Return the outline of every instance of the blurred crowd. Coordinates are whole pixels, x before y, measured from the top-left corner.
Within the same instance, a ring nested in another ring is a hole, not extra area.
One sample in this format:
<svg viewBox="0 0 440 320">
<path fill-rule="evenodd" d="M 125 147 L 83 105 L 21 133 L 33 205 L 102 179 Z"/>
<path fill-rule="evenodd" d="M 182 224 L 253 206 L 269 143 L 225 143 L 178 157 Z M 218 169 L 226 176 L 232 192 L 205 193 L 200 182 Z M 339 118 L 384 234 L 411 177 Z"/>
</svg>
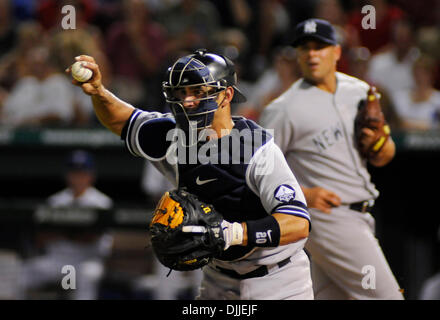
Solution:
<svg viewBox="0 0 440 320">
<path fill-rule="evenodd" d="M 340 71 L 358 77 L 376 85 L 381 90 L 385 112 L 393 128 L 425 130 L 440 127 L 440 40 L 439 25 L 440 0 L 428 0 L 421 2 L 406 0 L 315 0 L 311 1 L 289 0 L 90 0 L 0 0 L 0 123 L 4 126 L 93 126 L 98 124 L 94 116 L 90 99 L 77 87 L 72 85 L 64 70 L 73 63 L 75 55 L 86 54 L 95 57 L 103 72 L 105 85 L 121 98 L 142 109 L 167 111 L 161 91 L 161 83 L 166 69 L 177 57 L 202 47 L 226 55 L 236 63 L 239 75 L 239 84 L 248 98 L 248 103 L 234 107 L 234 112 L 257 120 L 262 109 L 301 76 L 296 64 L 294 49 L 289 46 L 292 30 L 297 23 L 311 17 L 324 18 L 336 26 L 343 53 L 339 66 Z M 368 4 L 376 9 L 376 29 L 364 29 L 362 7 Z M 63 29 L 61 21 L 67 15 L 61 11 L 64 5 L 74 6 L 76 16 L 75 29 Z"/>
</svg>

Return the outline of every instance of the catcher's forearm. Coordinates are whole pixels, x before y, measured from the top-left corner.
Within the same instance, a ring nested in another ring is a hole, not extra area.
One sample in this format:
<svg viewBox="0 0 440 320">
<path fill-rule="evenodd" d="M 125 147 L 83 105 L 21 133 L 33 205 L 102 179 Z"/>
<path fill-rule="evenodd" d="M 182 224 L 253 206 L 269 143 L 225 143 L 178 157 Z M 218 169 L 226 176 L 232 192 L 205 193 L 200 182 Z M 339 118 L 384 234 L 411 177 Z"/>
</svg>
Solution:
<svg viewBox="0 0 440 320">
<path fill-rule="evenodd" d="M 298 241 L 308 237 L 309 233 L 309 221 L 303 218 L 292 215 L 285 214 L 281 213 L 274 213 L 273 215 L 277 221 L 280 226 L 280 241 L 279 245 L 284 245 Z"/>
<path fill-rule="evenodd" d="M 92 100 L 94 108 L 96 115 L 99 120 L 103 125 L 114 133 L 120 135 L 125 124 L 134 110 L 134 107 L 123 101 L 118 98 L 109 91 L 102 86 L 97 90 L 97 94 L 92 95 Z"/>
<path fill-rule="evenodd" d="M 309 233 L 309 223 L 306 219 L 298 217 L 291 215 L 280 213 L 275 213 L 271 215 L 275 220 L 279 228 L 279 232 L 269 232 L 276 228 L 271 228 L 269 223 L 267 226 L 267 231 L 260 230 L 259 232 L 269 234 L 271 235 L 271 242 L 277 243 L 277 245 L 284 245 L 295 242 L 308 237 Z M 249 242 L 249 238 L 256 238 L 249 234 L 248 223 L 244 222 L 242 223 L 243 231 L 243 240 L 242 245 L 246 246 Z M 275 237 L 279 237 L 279 239 L 272 239 Z M 271 246 L 268 242 L 267 246 Z M 269 218 L 264 218 L 265 220 Z M 259 220 L 262 221 L 263 219 Z"/>
<path fill-rule="evenodd" d="M 383 147 L 378 153 L 374 155 L 369 158 L 369 162 L 374 166 L 377 167 L 381 167 L 386 165 L 387 164 L 394 158 L 395 154 L 395 144 L 390 135 L 385 143 Z"/>
</svg>

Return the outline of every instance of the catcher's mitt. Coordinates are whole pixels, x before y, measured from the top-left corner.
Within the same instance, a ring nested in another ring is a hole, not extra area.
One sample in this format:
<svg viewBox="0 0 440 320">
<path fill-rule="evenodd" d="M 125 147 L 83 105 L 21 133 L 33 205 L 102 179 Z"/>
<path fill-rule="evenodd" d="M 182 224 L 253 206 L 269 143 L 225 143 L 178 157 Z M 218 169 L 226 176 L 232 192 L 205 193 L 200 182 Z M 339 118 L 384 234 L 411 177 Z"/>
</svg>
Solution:
<svg viewBox="0 0 440 320">
<path fill-rule="evenodd" d="M 184 271 L 198 269 L 209 263 L 213 257 L 222 252 L 225 247 L 225 243 L 221 226 L 223 218 L 213 207 L 198 200 L 196 196 L 184 190 L 180 189 L 167 192 L 163 195 L 156 208 L 150 225 L 151 239 L 153 249 L 159 261 L 165 266 L 175 270 Z"/>
<path fill-rule="evenodd" d="M 366 100 L 362 100 L 359 106 L 357 114 L 355 118 L 355 123 L 354 127 L 356 139 L 361 156 L 369 159 L 378 153 L 382 149 L 390 135 L 390 128 L 386 121 L 379 102 L 380 96 L 375 87 L 372 85 L 368 91 Z M 362 129 L 369 128 L 374 132 L 373 142 L 367 146 L 363 141 L 363 136 Z"/>
</svg>

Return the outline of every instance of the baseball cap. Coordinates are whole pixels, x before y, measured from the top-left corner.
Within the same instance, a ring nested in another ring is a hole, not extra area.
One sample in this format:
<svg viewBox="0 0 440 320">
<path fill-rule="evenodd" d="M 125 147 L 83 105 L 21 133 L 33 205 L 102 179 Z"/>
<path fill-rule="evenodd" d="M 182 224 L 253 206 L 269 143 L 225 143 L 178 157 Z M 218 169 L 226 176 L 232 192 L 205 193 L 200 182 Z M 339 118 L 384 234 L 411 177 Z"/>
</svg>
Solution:
<svg viewBox="0 0 440 320">
<path fill-rule="evenodd" d="M 83 150 L 76 150 L 72 152 L 68 156 L 67 160 L 67 164 L 68 170 L 76 170 L 93 171 L 94 169 L 94 160 L 91 154 Z"/>
<path fill-rule="evenodd" d="M 321 19 L 314 19 L 309 19 L 299 23 L 295 28 L 292 46 L 295 47 L 299 45 L 301 41 L 307 38 L 314 39 L 327 43 L 334 45 L 338 44 L 336 37 L 336 32 L 334 28 L 328 21 Z"/>
</svg>

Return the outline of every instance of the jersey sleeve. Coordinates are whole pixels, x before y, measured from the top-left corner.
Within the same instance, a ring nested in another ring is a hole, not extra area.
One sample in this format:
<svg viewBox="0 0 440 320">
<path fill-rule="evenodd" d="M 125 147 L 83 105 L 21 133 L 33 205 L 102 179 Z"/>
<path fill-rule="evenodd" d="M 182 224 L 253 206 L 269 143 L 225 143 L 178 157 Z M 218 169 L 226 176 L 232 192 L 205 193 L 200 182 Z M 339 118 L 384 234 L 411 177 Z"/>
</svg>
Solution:
<svg viewBox="0 0 440 320">
<path fill-rule="evenodd" d="M 164 159 L 172 142 L 170 138 L 169 132 L 174 129 L 176 124 L 174 118 L 170 113 L 150 112 L 135 109 L 122 130 L 121 139 L 124 140 L 127 148 L 132 155 L 142 157 L 152 161 L 159 161 Z"/>
<path fill-rule="evenodd" d="M 292 124 L 289 117 L 284 110 L 284 109 L 279 103 L 281 102 L 273 102 L 273 104 L 266 107 L 260 117 L 259 122 L 260 125 L 265 128 L 274 130 L 274 136 L 275 142 L 281 149 L 285 153 L 288 149 L 291 144 L 291 141 L 294 133 Z"/>
<path fill-rule="evenodd" d="M 269 214 L 280 213 L 294 215 L 311 221 L 306 202 L 305 197 L 294 175 L 290 169 L 279 147 L 275 144 L 272 138 L 256 152 L 249 165 L 246 174 L 246 181 L 250 189 L 259 196 L 263 206 Z"/>
</svg>

